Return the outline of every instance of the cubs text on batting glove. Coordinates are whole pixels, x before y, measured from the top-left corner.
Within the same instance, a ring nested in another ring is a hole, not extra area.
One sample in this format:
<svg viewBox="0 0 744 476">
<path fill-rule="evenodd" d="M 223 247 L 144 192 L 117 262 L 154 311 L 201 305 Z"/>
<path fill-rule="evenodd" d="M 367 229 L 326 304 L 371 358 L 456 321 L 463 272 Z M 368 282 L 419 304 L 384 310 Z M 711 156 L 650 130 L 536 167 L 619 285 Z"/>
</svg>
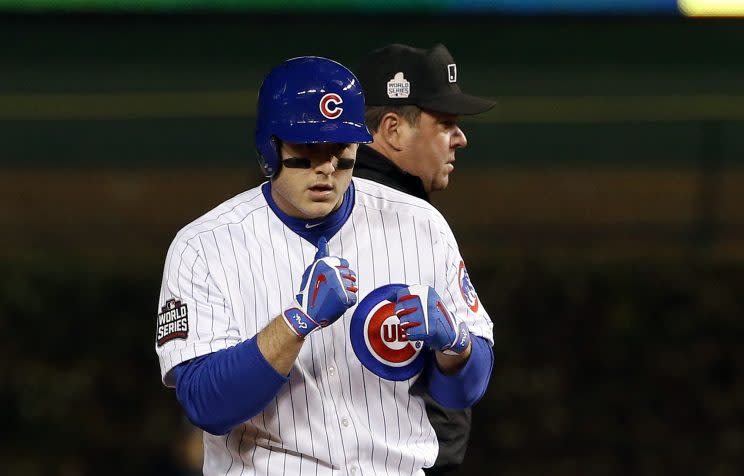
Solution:
<svg viewBox="0 0 744 476">
<path fill-rule="evenodd" d="M 456 323 L 443 304 L 438 294 L 433 288 L 423 285 L 413 285 L 398 290 L 394 313 L 399 317 L 401 327 L 405 329 L 409 340 L 423 341 L 429 348 L 450 355 L 458 355 L 467 349 L 470 343 L 470 334 L 464 322 Z"/>
<path fill-rule="evenodd" d="M 336 321 L 347 309 L 355 304 L 357 300 L 356 274 L 349 267 L 347 259 L 332 256 L 328 256 L 328 247 L 326 238 L 321 237 L 318 243 L 318 250 L 313 262 L 303 273 L 300 291 L 287 309 L 283 312 L 282 316 L 291 330 L 300 337 L 304 338 L 311 332 L 320 327 L 325 327 Z"/>
</svg>

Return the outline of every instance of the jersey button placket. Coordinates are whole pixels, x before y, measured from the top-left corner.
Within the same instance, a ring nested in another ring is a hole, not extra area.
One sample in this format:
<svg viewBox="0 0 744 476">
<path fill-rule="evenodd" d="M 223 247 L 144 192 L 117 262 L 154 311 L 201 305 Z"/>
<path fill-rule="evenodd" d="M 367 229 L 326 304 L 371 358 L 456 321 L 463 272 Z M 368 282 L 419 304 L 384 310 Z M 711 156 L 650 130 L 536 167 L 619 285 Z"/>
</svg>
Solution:
<svg viewBox="0 0 744 476">
<path fill-rule="evenodd" d="M 340 424 L 341 436 L 347 444 L 346 451 L 346 457 L 353 460 L 358 454 L 359 448 L 353 448 L 347 445 L 356 441 L 354 430 L 351 426 L 352 423 L 350 417 L 346 412 L 347 406 L 345 403 L 343 392 L 334 392 L 333 398 L 336 405 L 338 420 Z M 327 368 L 327 380 L 329 384 L 329 390 L 342 389 L 341 376 L 338 370 L 338 366 L 335 361 L 329 361 Z"/>
</svg>

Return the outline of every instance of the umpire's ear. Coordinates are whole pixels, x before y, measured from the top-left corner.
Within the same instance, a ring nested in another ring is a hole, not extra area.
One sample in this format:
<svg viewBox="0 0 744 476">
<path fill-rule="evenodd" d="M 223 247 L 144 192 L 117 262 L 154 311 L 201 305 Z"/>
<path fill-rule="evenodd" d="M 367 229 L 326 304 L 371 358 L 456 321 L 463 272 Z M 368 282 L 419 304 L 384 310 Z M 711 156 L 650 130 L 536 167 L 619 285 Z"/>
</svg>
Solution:
<svg viewBox="0 0 744 476">
<path fill-rule="evenodd" d="M 404 132 L 403 128 L 412 126 L 407 122 L 404 117 L 394 112 L 387 112 L 380 121 L 380 125 L 374 135 L 374 142 L 386 148 L 390 148 L 398 152 L 402 151 L 404 147 Z"/>
</svg>

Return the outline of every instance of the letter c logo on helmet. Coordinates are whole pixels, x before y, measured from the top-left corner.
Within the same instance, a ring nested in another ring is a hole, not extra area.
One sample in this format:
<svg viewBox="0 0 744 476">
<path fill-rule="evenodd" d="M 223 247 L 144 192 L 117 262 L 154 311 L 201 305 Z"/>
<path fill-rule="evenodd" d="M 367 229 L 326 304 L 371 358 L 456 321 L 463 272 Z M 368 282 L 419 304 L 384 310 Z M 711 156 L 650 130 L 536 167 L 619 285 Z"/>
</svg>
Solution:
<svg viewBox="0 0 744 476">
<path fill-rule="evenodd" d="M 328 93 L 321 98 L 319 107 L 322 115 L 329 119 L 336 119 L 343 113 L 343 108 L 338 106 L 343 103 L 343 99 L 337 94 L 333 93 Z"/>
</svg>

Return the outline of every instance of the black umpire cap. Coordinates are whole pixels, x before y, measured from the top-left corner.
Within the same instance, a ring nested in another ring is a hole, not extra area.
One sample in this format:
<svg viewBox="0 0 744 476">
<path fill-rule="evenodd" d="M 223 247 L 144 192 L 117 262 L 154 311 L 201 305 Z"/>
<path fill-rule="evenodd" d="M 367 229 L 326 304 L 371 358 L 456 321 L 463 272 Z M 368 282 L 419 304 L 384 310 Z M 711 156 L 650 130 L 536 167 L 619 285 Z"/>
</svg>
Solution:
<svg viewBox="0 0 744 476">
<path fill-rule="evenodd" d="M 492 108 L 496 103 L 487 99 L 463 93 L 458 84 L 458 69 L 453 57 L 444 45 L 439 44 L 428 50 L 421 49 L 401 44 L 392 44 L 371 52 L 363 60 L 357 71 L 357 75 L 363 88 L 366 106 L 387 106 L 414 105 L 428 110 L 459 115 L 472 115 L 484 112 Z"/>
</svg>

